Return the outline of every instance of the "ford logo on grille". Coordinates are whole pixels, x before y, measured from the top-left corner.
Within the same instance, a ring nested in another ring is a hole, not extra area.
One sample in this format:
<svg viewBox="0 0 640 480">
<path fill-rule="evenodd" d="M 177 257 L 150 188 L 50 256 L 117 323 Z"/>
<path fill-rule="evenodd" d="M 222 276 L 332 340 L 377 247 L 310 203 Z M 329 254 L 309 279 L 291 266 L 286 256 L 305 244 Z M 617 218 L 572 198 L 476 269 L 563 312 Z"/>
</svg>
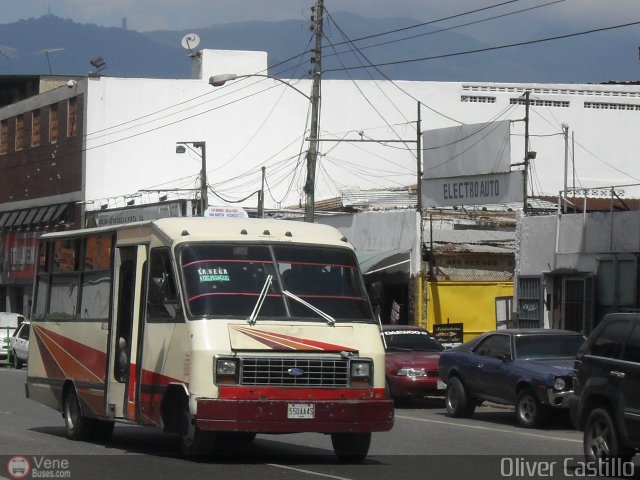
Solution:
<svg viewBox="0 0 640 480">
<path fill-rule="evenodd" d="M 297 377 L 302 375 L 305 373 L 304 370 L 303 370 L 299 368 L 289 368 L 287 371 L 288 374 L 292 376 Z"/>
</svg>

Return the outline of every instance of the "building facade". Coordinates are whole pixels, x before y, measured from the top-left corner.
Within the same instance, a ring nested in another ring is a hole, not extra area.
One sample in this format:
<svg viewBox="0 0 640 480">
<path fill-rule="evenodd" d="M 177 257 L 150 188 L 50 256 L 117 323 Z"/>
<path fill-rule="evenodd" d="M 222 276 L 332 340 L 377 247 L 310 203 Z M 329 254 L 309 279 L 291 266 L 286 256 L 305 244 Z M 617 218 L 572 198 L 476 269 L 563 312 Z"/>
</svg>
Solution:
<svg viewBox="0 0 640 480">
<path fill-rule="evenodd" d="M 619 197 L 620 191 L 612 188 L 610 192 L 609 208 L 603 211 L 589 210 L 587 201 L 581 210 L 563 211 L 560 207 L 555 214 L 520 218 L 518 225 L 516 263 L 516 288 L 515 299 L 520 324 L 524 326 L 558 328 L 578 331 L 589 334 L 608 312 L 640 311 L 640 212 L 637 201 L 625 201 Z M 627 189 L 638 190 L 637 184 Z M 584 194 L 593 192 L 585 189 Z"/>
<path fill-rule="evenodd" d="M 33 254 L 38 234 L 46 230 L 85 226 L 89 213 L 133 208 L 173 201 L 196 201 L 204 181 L 219 205 L 242 200 L 241 206 L 256 206 L 263 173 L 266 209 L 278 209 L 287 205 L 303 205 L 308 102 L 300 93 L 311 91 L 311 80 L 286 80 L 299 91 L 272 80 L 250 75 L 268 71 L 265 53 L 202 51 L 192 80 L 117 78 L 98 76 L 29 79 L 11 79 L 9 103 L 0 107 L 0 232 L 2 251 L 0 270 L 0 309 L 28 313 Z M 428 82 L 323 80 L 320 154 L 314 195 L 317 201 L 386 186 L 416 185 L 416 138 L 417 109 L 422 113 L 422 130 L 499 120 L 511 120 L 510 148 L 513 167 L 522 161 L 524 150 L 524 92 L 531 92 L 530 147 L 538 153 L 530 177 L 535 193 L 556 193 L 575 178 L 565 172 L 575 171 L 582 184 L 621 184 L 625 174 L 640 177 L 640 165 L 636 160 L 640 137 L 635 133 L 640 107 L 640 85 L 554 85 L 459 82 Z M 208 82 L 209 75 L 232 73 L 247 76 L 215 89 Z M 575 134 L 575 154 L 567 166 L 563 123 Z M 423 154 L 446 146 L 423 145 Z M 411 239 L 413 251 L 420 251 L 419 236 Z M 181 155 L 176 153 L 176 144 L 191 146 Z M 193 204 L 188 205 L 183 214 L 194 214 Z M 206 159 L 206 177 L 200 174 Z M 206 152 L 193 147 L 206 144 Z"/>
</svg>

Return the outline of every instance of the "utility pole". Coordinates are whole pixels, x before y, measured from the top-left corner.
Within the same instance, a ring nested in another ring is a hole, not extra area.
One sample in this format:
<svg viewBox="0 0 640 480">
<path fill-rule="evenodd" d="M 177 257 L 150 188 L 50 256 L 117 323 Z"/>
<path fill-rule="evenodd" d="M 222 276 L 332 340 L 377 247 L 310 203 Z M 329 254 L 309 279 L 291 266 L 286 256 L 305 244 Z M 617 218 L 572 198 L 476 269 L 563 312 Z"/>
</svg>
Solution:
<svg viewBox="0 0 640 480">
<path fill-rule="evenodd" d="M 568 136 L 569 128 L 567 124 L 562 124 L 562 128 L 563 132 L 565 146 L 564 171 L 564 189 L 562 197 L 563 197 L 563 207 L 562 211 L 566 212 L 567 207 L 568 191 L 568 161 L 569 153 Z"/>
<path fill-rule="evenodd" d="M 264 189 L 265 183 L 266 167 L 262 166 L 264 167 L 261 167 L 262 173 L 262 181 L 261 190 L 259 191 L 258 208 L 258 217 L 260 218 L 264 218 Z"/>
<path fill-rule="evenodd" d="M 309 148 L 307 156 L 307 176 L 304 190 L 306 195 L 305 214 L 305 222 L 314 223 L 315 183 L 316 164 L 318 154 L 320 90 L 322 69 L 321 71 L 322 44 L 323 28 L 323 0 L 317 0 L 313 9 L 314 15 L 315 47 L 314 51 L 312 75 L 313 75 L 313 82 L 311 100 L 312 104 L 311 127 L 309 138 Z"/>
<path fill-rule="evenodd" d="M 529 161 L 530 160 L 529 149 L 529 106 L 530 92 L 526 90 L 525 94 L 525 135 L 524 139 L 525 147 L 524 166 L 523 183 L 523 210 L 525 216 L 528 210 L 527 200 L 528 196 L 527 190 Z"/>
<path fill-rule="evenodd" d="M 206 157 L 206 142 L 194 142 L 193 144 L 195 148 L 200 148 L 201 152 L 201 159 L 202 163 L 201 168 L 200 182 L 201 204 L 201 215 L 205 216 L 204 215 L 208 207 L 208 195 Z"/>
<path fill-rule="evenodd" d="M 418 243 L 419 269 L 417 277 L 417 296 L 416 294 L 417 306 L 416 325 L 421 326 L 426 328 L 426 307 L 424 299 L 425 295 L 423 247 L 424 243 L 423 226 L 422 182 L 422 145 L 421 104 L 418 100 L 417 106 L 416 141 L 417 185 L 417 202 L 418 226 L 419 230 L 418 235 Z"/>
<path fill-rule="evenodd" d="M 176 143 L 176 153 L 182 154 L 186 152 L 186 146 L 190 144 L 194 148 L 189 148 L 193 151 L 195 147 L 200 149 L 201 164 L 200 179 L 200 215 L 204 216 L 205 213 L 208 207 L 208 182 L 207 177 L 206 154 L 206 142 L 202 141 L 181 141 Z"/>
</svg>

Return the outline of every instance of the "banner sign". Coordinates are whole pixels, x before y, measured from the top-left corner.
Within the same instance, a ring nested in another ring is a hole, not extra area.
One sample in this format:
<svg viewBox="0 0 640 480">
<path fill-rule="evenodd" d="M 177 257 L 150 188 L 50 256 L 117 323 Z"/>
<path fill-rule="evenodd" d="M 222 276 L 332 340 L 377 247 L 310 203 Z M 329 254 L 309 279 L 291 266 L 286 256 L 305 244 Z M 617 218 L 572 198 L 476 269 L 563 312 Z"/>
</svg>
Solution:
<svg viewBox="0 0 640 480">
<path fill-rule="evenodd" d="M 154 220 L 170 217 L 182 217 L 182 201 L 176 201 L 159 204 L 155 204 L 110 210 L 100 211 L 90 211 L 86 212 L 86 228 L 95 227 L 112 226 L 135 222 Z"/>
<path fill-rule="evenodd" d="M 479 175 L 493 173 L 506 173 L 510 171 L 511 156 L 510 147 L 510 121 L 500 121 L 487 123 L 463 125 L 426 131 L 423 132 L 423 179 Z"/>
<path fill-rule="evenodd" d="M 8 283 L 32 283 L 35 270 L 35 256 L 37 241 L 37 233 L 33 232 L 28 232 L 24 233 L 8 233 L 4 235 L 4 248 L 3 257 L 4 271 L 3 280 Z"/>
<path fill-rule="evenodd" d="M 523 170 L 518 170 L 512 172 L 495 174 L 429 179 L 422 179 L 422 204 L 425 208 L 434 207 L 484 205 L 523 202 Z"/>
</svg>

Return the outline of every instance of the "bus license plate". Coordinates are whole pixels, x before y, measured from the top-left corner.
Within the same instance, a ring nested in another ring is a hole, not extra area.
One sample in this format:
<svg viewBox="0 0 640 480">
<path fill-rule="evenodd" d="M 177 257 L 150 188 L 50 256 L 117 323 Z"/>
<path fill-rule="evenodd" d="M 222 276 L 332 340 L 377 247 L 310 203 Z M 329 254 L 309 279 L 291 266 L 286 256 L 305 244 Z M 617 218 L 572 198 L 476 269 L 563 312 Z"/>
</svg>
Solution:
<svg viewBox="0 0 640 480">
<path fill-rule="evenodd" d="M 311 403 L 289 403 L 287 411 L 287 419 L 315 419 L 315 405 Z"/>
</svg>

